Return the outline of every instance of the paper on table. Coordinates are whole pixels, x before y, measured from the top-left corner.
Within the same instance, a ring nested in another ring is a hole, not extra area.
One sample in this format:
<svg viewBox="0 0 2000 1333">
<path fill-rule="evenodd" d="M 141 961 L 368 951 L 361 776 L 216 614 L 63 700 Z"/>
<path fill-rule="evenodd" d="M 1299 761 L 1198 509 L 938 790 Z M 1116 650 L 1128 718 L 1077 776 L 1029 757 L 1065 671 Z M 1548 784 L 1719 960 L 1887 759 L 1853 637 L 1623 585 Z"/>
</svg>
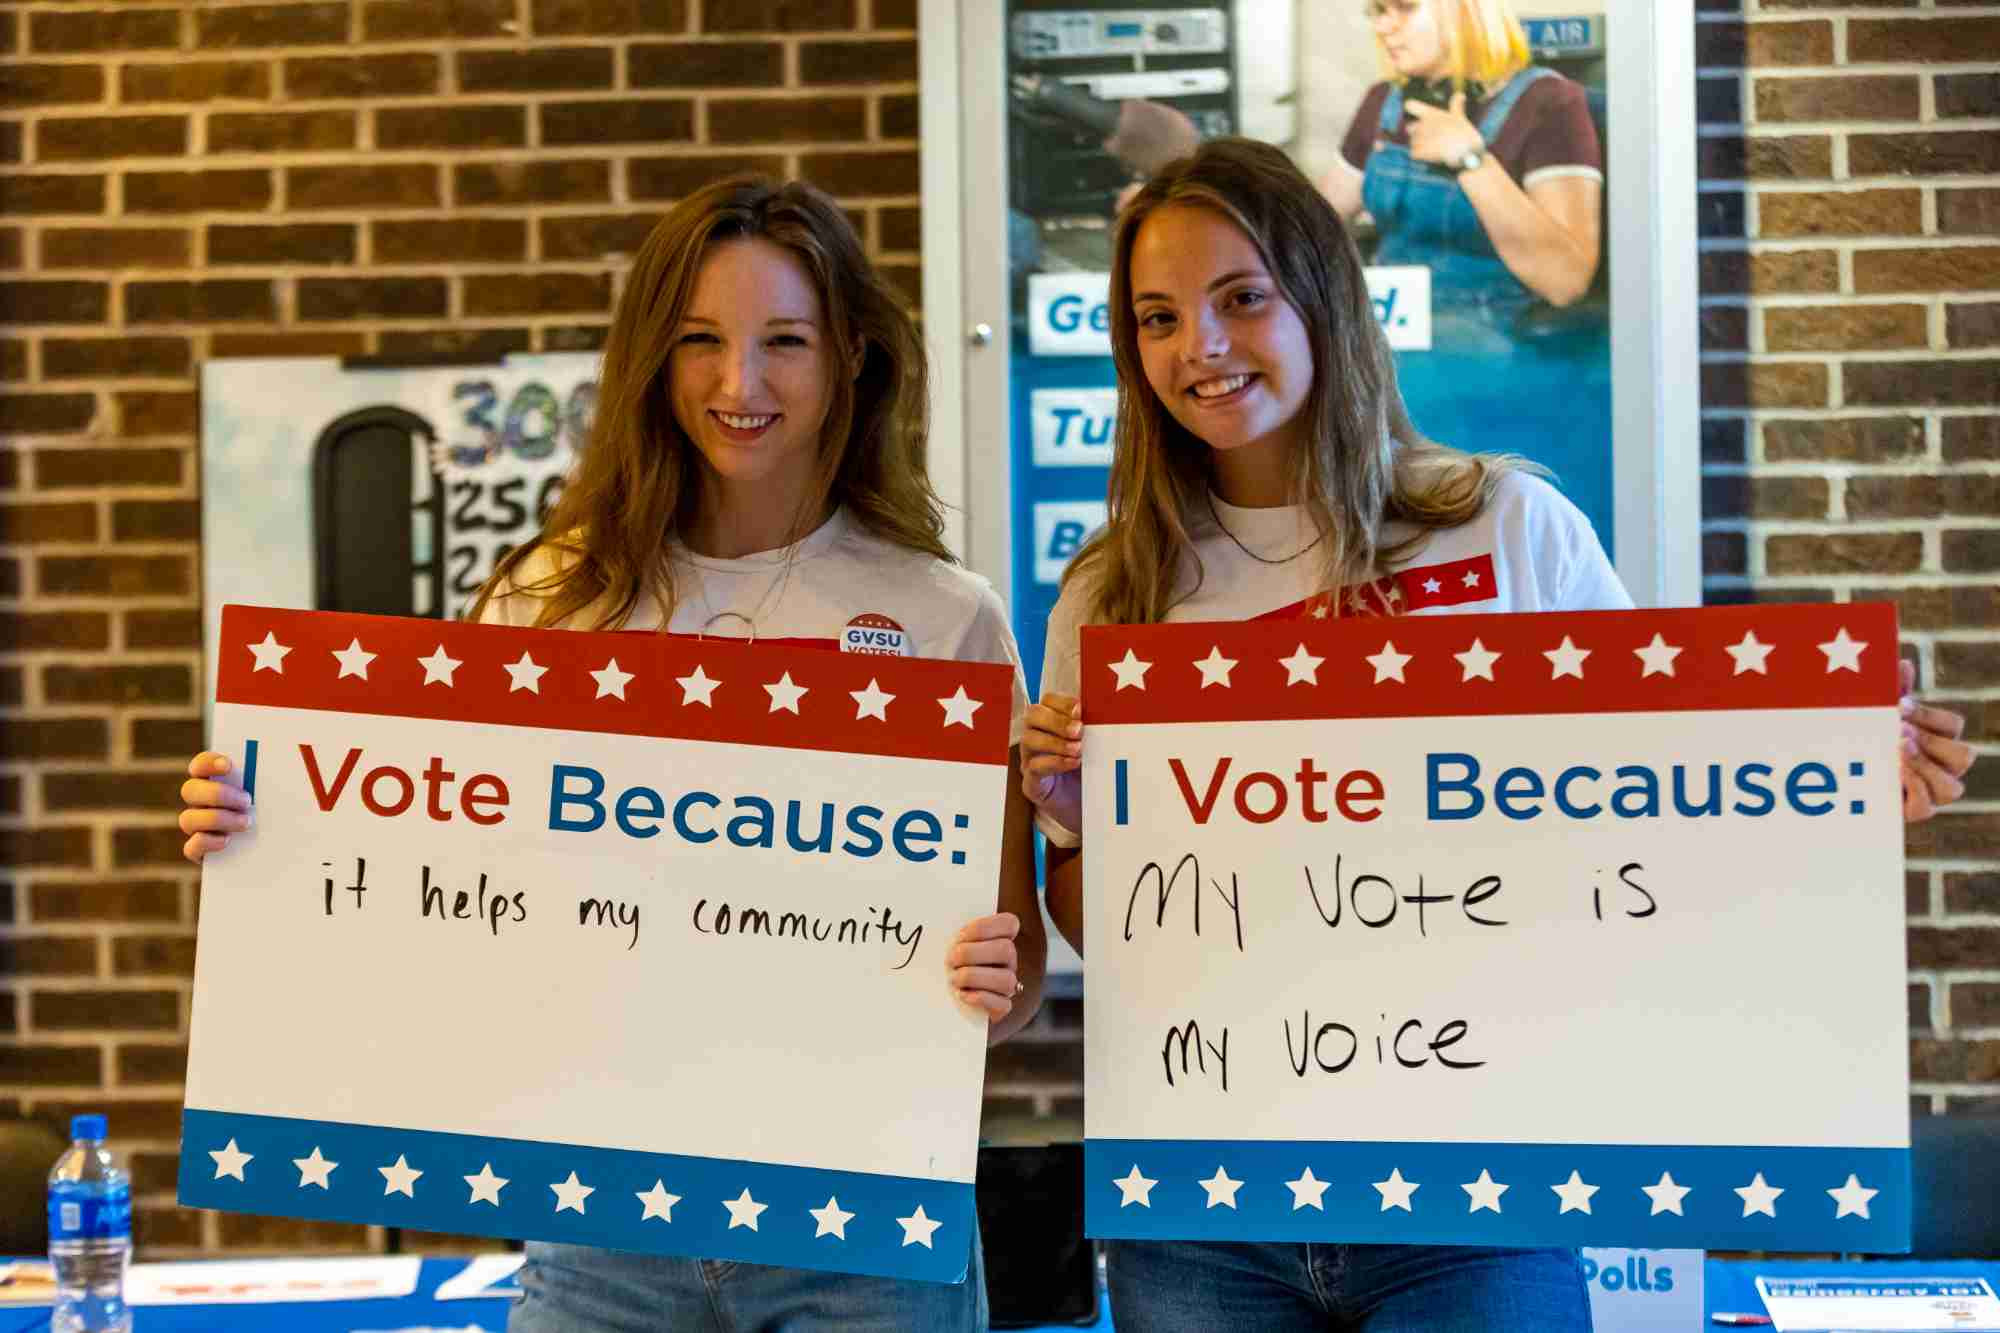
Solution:
<svg viewBox="0 0 2000 1333">
<path fill-rule="evenodd" d="M 0 1265 L 0 1305 L 39 1305 L 52 1303 L 55 1287 L 52 1266 L 45 1261 L 17 1261 Z"/>
<path fill-rule="evenodd" d="M 1919 1277 L 1874 1279 L 1834 1278 L 1759 1278 L 1755 1283 L 1778 1332 L 1835 1328 L 1860 1333 L 1949 1330 L 2000 1330 L 2000 1301 L 1984 1278 Z"/>
<path fill-rule="evenodd" d="M 518 1281 L 510 1281 L 523 1265 L 525 1255 L 509 1253 L 478 1254 L 458 1273 L 440 1284 L 434 1295 L 438 1301 L 474 1298 L 511 1298 L 522 1293 Z"/>
<path fill-rule="evenodd" d="M 130 1305 L 244 1304 L 401 1298 L 415 1292 L 422 1260 L 414 1255 L 373 1258 L 156 1263 L 132 1265 L 126 1281 L 126 1300 Z"/>
</svg>

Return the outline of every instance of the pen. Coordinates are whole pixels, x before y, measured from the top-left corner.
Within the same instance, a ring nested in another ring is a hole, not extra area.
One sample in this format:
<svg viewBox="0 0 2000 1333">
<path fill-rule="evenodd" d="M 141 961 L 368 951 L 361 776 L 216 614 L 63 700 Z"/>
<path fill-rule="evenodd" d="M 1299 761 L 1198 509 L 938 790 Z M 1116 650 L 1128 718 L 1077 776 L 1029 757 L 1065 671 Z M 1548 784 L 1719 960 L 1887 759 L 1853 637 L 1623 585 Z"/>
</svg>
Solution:
<svg viewBox="0 0 2000 1333">
<path fill-rule="evenodd" d="M 1749 1313 L 1716 1313 L 1710 1317 L 1714 1324 L 1725 1326 L 1760 1326 L 1773 1324 L 1769 1315 Z"/>
</svg>

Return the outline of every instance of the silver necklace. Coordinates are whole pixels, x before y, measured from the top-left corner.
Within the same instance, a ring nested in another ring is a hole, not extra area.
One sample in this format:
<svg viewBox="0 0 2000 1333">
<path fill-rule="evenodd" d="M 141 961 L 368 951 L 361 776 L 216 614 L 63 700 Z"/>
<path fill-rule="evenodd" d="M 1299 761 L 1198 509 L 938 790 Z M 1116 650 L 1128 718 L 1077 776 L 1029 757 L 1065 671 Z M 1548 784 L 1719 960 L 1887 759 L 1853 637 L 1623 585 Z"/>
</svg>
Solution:
<svg viewBox="0 0 2000 1333">
<path fill-rule="evenodd" d="M 1320 543 L 1325 534 L 1321 533 L 1305 546 L 1288 556 L 1275 559 L 1260 556 L 1243 544 L 1221 519 L 1215 505 L 1212 491 L 1204 487 L 1204 493 L 1213 519 L 1219 529 L 1247 556 L 1261 564 L 1275 566 L 1287 564 L 1310 551 Z"/>
<path fill-rule="evenodd" d="M 748 613 L 731 609 L 716 611 L 709 596 L 708 581 L 691 551 L 686 563 L 690 569 L 705 617 L 695 635 L 702 640 L 718 621 L 733 620 L 740 621 L 749 629 L 748 642 L 754 645 L 757 635 L 758 617 L 764 613 L 767 601 L 775 609 L 791 576 L 801 539 L 788 545 L 780 575 L 771 581 Z"/>
</svg>

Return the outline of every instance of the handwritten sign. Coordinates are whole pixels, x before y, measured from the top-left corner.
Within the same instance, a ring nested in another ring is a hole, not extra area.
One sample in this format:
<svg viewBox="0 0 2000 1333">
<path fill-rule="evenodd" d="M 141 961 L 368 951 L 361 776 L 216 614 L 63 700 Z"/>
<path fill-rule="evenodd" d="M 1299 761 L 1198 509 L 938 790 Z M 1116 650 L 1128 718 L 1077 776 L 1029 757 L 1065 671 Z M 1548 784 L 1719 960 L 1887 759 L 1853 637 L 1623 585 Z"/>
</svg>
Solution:
<svg viewBox="0 0 2000 1333">
<path fill-rule="evenodd" d="M 942 955 L 958 927 L 995 908 L 1012 684 L 1006 667 L 642 634 L 577 633 L 229 606 L 224 610 L 214 736 L 256 795 L 256 827 L 205 866 L 179 1198 L 196 1206 L 953 1281 L 968 1265 L 985 1025 L 950 998 Z"/>
<path fill-rule="evenodd" d="M 1887 1251 L 1907 1248 L 1910 1220 L 1895 616 L 1885 605 L 1106 627 L 1084 631 L 1087 988 L 1087 1228 L 1105 1237 Z"/>
</svg>

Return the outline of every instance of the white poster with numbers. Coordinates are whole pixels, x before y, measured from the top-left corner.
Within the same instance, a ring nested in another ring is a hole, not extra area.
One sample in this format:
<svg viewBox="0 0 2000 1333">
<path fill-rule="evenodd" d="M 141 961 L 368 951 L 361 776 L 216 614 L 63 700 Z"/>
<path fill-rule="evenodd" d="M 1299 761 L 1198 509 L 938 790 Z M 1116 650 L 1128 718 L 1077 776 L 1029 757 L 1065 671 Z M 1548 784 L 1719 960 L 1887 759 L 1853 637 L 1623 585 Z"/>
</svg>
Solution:
<svg viewBox="0 0 2000 1333">
<path fill-rule="evenodd" d="M 1901 867 L 1897 629 L 1892 606 L 1850 604 L 1692 610 L 1305 620 L 1084 630 L 1087 983 L 1086 1222 L 1098 1237 L 1866 1251 L 1906 1250 L 1911 1222 L 1902 914 Z M 1411 574 L 1394 590 L 1413 603 L 1428 595 Z"/>
</svg>

